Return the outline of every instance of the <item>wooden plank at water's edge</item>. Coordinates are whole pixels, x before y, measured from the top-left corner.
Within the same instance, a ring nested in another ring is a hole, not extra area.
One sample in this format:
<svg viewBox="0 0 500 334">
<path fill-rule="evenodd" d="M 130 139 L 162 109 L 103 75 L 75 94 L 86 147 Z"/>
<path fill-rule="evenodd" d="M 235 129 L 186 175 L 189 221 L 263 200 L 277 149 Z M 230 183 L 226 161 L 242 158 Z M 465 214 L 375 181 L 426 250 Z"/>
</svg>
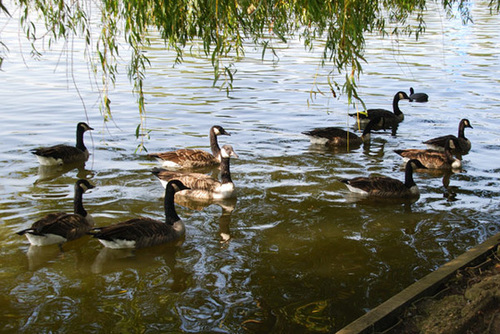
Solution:
<svg viewBox="0 0 500 334">
<path fill-rule="evenodd" d="M 473 263 L 485 258 L 489 255 L 500 242 L 500 232 L 481 244 L 473 248 L 424 277 L 366 314 L 362 316 L 337 332 L 337 334 L 366 334 L 384 330 L 395 324 L 401 312 L 413 302 L 425 296 L 430 296 L 435 294 L 447 280 L 459 270 L 469 266 Z"/>
</svg>

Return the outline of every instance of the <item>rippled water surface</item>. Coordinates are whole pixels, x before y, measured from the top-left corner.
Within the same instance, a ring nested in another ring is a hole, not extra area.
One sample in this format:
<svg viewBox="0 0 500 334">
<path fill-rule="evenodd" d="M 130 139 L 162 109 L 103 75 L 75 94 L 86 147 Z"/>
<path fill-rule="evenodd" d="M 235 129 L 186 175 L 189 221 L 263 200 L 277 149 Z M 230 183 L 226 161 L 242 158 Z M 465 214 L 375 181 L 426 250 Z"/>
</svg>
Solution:
<svg viewBox="0 0 500 334">
<path fill-rule="evenodd" d="M 15 234 L 48 212 L 72 210 L 73 184 L 79 178 L 87 178 L 97 187 L 84 195 L 84 203 L 99 227 L 139 215 L 156 218 L 163 216 L 162 187 L 150 172 L 157 163 L 146 158 L 144 152 L 134 153 L 139 142 L 133 135 L 140 120 L 131 87 L 123 72 L 111 94 L 113 120 L 104 124 L 97 105 L 99 80 L 90 79 L 77 41 L 71 68 L 66 53 L 52 52 L 36 61 L 29 57 L 29 47 L 18 42 L 17 23 L 1 17 L 2 40 L 12 46 L 2 67 L 0 86 L 2 105 L 0 133 L 0 247 L 1 261 L 0 316 L 4 331 L 20 332 L 89 331 L 116 332 L 333 332 L 451 259 L 498 232 L 500 113 L 499 19 L 481 8 L 473 8 L 475 25 L 464 26 L 457 20 L 448 21 L 438 9 L 427 15 L 427 31 L 422 40 L 381 40 L 375 36 L 367 39 L 367 64 L 359 81 L 361 95 L 368 107 L 390 108 L 395 92 L 412 88 L 430 94 L 429 103 L 399 103 L 406 116 L 395 137 L 384 131 L 372 135 L 372 145 L 345 153 L 313 146 L 301 132 L 325 124 L 355 129 L 345 98 L 334 99 L 322 78 L 318 83 L 323 93 L 310 100 L 316 74 L 326 74 L 329 70 L 319 68 L 320 41 L 314 53 L 305 52 L 298 40 L 277 47 L 279 59 L 261 59 L 261 50 L 249 48 L 245 59 L 237 63 L 234 89 L 230 94 L 212 87 L 213 75 L 209 60 L 186 56 L 184 64 L 173 66 L 174 54 L 164 50 L 160 41 L 147 50 L 152 64 L 147 76 L 147 128 L 151 130 L 146 146 L 150 152 L 186 147 L 208 148 L 208 128 L 219 123 L 233 135 L 219 138 L 221 143 L 231 143 L 241 158 L 231 160 L 232 177 L 238 188 L 238 200 L 220 205 L 181 203 L 176 207 L 188 230 L 184 243 L 177 247 L 160 247 L 133 252 L 105 250 L 97 241 L 86 237 L 59 247 L 30 247 L 26 239 Z M 422 141 L 442 134 L 456 134 L 460 118 L 468 118 L 474 128 L 465 131 L 473 150 L 463 159 L 464 169 L 446 178 L 441 174 L 419 173 L 414 177 L 421 190 L 421 198 L 413 204 L 358 201 L 337 179 L 375 173 L 403 179 L 402 162 L 394 149 L 422 147 Z M 96 129 L 85 138 L 92 155 L 84 167 L 61 170 L 42 170 L 29 150 L 38 146 L 74 142 L 75 124 L 85 119 Z M 73 80 L 79 85 L 80 96 L 73 87 Z"/>
</svg>

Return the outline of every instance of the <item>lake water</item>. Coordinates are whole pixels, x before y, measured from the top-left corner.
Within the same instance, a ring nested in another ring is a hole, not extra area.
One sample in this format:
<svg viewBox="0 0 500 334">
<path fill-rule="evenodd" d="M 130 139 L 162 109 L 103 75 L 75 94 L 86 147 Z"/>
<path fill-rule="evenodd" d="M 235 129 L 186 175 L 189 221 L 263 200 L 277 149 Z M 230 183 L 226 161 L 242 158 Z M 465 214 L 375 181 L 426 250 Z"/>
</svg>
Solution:
<svg viewBox="0 0 500 334">
<path fill-rule="evenodd" d="M 230 94 L 212 87 L 213 73 L 209 61 L 195 55 L 173 67 L 174 57 L 158 40 L 147 51 L 152 63 L 146 79 L 147 122 L 151 138 L 144 143 L 150 152 L 189 147 L 208 149 L 208 129 L 218 123 L 233 135 L 219 138 L 221 143 L 231 143 L 240 158 L 231 160 L 232 177 L 238 188 L 238 200 L 222 205 L 176 206 L 187 227 L 185 243 L 177 247 L 160 247 L 133 252 L 105 250 L 98 241 L 86 237 L 64 245 L 62 253 L 57 247 L 30 247 L 25 237 L 14 234 L 49 212 L 72 209 L 74 181 L 86 177 L 97 187 L 84 195 L 84 205 L 100 227 L 139 215 L 161 219 L 163 189 L 150 171 L 157 163 L 146 158 L 144 152 L 134 153 L 139 142 L 134 136 L 140 117 L 125 72 L 118 76 L 116 86 L 110 93 L 114 121 L 104 123 L 98 107 L 98 81 L 91 76 L 77 40 L 71 54 L 60 52 L 67 44 L 37 60 L 30 59 L 29 48 L 18 35 L 17 21 L 0 17 L 2 40 L 11 47 L 1 71 L 0 156 L 0 252 L 1 260 L 0 317 L 4 332 L 223 332 L 329 332 L 337 330 L 463 252 L 499 231 L 500 105 L 499 16 L 490 16 L 483 3 L 472 8 L 475 25 L 462 26 L 459 20 L 448 20 L 439 8 L 426 14 L 427 31 L 422 39 L 382 40 L 374 35 L 367 40 L 366 64 L 359 82 L 359 92 L 368 107 L 390 108 L 395 92 L 412 88 L 430 95 L 429 103 L 399 102 L 406 117 L 395 136 L 380 131 L 372 136 L 372 145 L 348 153 L 311 146 L 302 131 L 329 124 L 354 129 L 345 97 L 333 98 L 322 77 L 317 81 L 323 93 L 310 100 L 316 74 L 325 75 L 329 70 L 319 68 L 320 43 L 313 54 L 305 51 L 298 40 L 277 47 L 279 59 L 261 59 L 261 50 L 248 47 L 245 59 L 237 62 L 234 89 Z M 414 176 L 421 192 L 420 200 L 412 204 L 357 201 L 337 179 L 377 173 L 403 179 L 402 162 L 394 149 L 423 147 L 421 141 L 444 134 L 456 134 L 460 118 L 468 118 L 474 128 L 465 130 L 473 149 L 463 160 L 464 168 L 443 181 L 443 174 L 418 173 Z M 42 171 L 29 150 L 44 145 L 74 142 L 75 124 L 85 120 L 96 129 L 85 137 L 92 156 L 82 169 Z M 454 200 L 444 194 L 455 193 Z"/>
</svg>

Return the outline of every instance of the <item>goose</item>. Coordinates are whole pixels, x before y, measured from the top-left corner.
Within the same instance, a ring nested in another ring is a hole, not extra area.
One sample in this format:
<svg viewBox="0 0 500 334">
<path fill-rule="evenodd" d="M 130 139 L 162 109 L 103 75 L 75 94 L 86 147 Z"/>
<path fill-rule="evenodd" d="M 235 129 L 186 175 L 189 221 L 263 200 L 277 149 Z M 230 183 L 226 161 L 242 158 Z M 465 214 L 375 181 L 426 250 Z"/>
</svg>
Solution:
<svg viewBox="0 0 500 334">
<path fill-rule="evenodd" d="M 179 192 L 176 196 L 188 197 L 194 199 L 198 199 L 207 200 L 211 199 L 218 200 L 232 198 L 235 194 L 235 186 L 231 178 L 230 171 L 230 156 L 238 158 L 238 156 L 231 145 L 224 145 L 221 150 L 221 181 L 217 180 L 205 174 L 197 173 L 187 173 L 167 170 L 162 168 L 155 168 L 151 171 L 160 181 L 164 187 L 167 183 L 167 182 L 173 179 L 178 179 L 191 189 Z"/>
<path fill-rule="evenodd" d="M 425 93 L 415 93 L 413 87 L 410 87 L 410 94 L 409 96 L 410 102 L 428 102 L 428 95 Z"/>
<path fill-rule="evenodd" d="M 383 117 L 377 117 L 372 119 L 365 128 L 361 136 L 358 136 L 351 132 L 335 127 L 331 127 L 317 128 L 309 131 L 301 132 L 309 137 L 312 144 L 326 145 L 331 146 L 346 146 L 350 145 L 354 147 L 359 146 L 364 143 L 369 143 L 371 130 L 376 126 L 383 127 L 384 119 Z"/>
<path fill-rule="evenodd" d="M 398 124 L 404 120 L 404 115 L 401 111 L 399 107 L 399 100 L 409 100 L 408 95 L 404 92 L 400 91 L 394 95 L 393 102 L 393 112 L 385 109 L 369 109 L 365 112 L 360 112 L 349 114 L 351 117 L 355 117 L 363 124 L 367 124 L 371 120 L 377 117 L 383 117 L 385 121 L 384 122 L 383 127 L 376 127 L 372 130 L 376 130 L 392 128 L 394 133 L 395 128 L 397 128 Z"/>
<path fill-rule="evenodd" d="M 460 169 L 462 165 L 461 160 L 453 157 L 450 151 L 456 147 L 453 139 L 449 139 L 446 143 L 444 152 L 435 150 L 427 149 L 415 149 L 395 150 L 396 153 L 401 156 L 406 160 L 414 159 L 418 159 L 421 163 L 429 169 L 439 169 L 443 170 Z"/>
<path fill-rule="evenodd" d="M 470 123 L 469 119 L 461 119 L 459 123 L 458 130 L 458 137 L 452 135 L 448 135 L 442 136 L 427 140 L 428 141 L 423 142 L 430 148 L 438 150 L 443 150 L 446 144 L 446 142 L 452 139 L 457 143 L 455 150 L 452 150 L 452 153 L 461 154 L 463 155 L 468 153 L 471 148 L 471 141 L 464 136 L 465 128 L 473 128 Z"/>
<path fill-rule="evenodd" d="M 93 130 L 89 125 L 83 122 L 77 123 L 76 132 L 76 146 L 71 146 L 62 144 L 48 147 L 43 147 L 31 150 L 31 153 L 35 154 L 40 164 L 46 166 L 52 166 L 87 161 L 89 157 L 89 153 L 86 147 L 85 147 L 83 138 L 86 131 Z"/>
<path fill-rule="evenodd" d="M 218 144 L 217 136 L 222 135 L 230 136 L 230 134 L 221 126 L 216 125 L 211 127 L 210 132 L 209 130 L 210 145 L 212 153 L 209 153 L 203 150 L 197 149 L 182 149 L 160 153 L 151 153 L 147 156 L 155 158 L 162 163 L 163 167 L 186 168 L 192 168 L 212 166 L 220 164 L 221 160 L 220 153 L 220 148 Z"/>
<path fill-rule="evenodd" d="M 77 239 L 85 235 L 93 227 L 93 220 L 84 208 L 82 201 L 82 195 L 87 190 L 95 187 L 86 180 L 80 179 L 75 183 L 74 202 L 74 213 L 70 214 L 63 212 L 51 213 L 34 223 L 30 228 L 17 232 L 18 235 L 26 235 L 27 238 L 31 245 L 40 246 L 55 244 L 61 244 L 65 242 Z"/>
<path fill-rule="evenodd" d="M 419 198 L 419 190 L 413 179 L 413 170 L 419 168 L 425 169 L 426 167 L 418 160 L 412 159 L 407 162 L 405 169 L 405 181 L 404 183 L 399 180 L 384 176 L 357 177 L 350 179 L 342 179 L 341 182 L 343 182 L 351 192 L 365 196 L 381 198 L 399 198 L 403 199 L 414 198 Z"/>
<path fill-rule="evenodd" d="M 171 180 L 166 184 L 164 202 L 165 220 L 161 221 L 149 218 L 139 217 L 115 224 L 103 227 L 95 228 L 87 233 L 96 238 L 107 248 L 120 249 L 129 248 L 136 249 L 154 246 L 180 240 L 185 234 L 185 225 L 177 214 L 175 209 L 174 200 L 174 194 L 187 188 L 180 180 Z"/>
</svg>

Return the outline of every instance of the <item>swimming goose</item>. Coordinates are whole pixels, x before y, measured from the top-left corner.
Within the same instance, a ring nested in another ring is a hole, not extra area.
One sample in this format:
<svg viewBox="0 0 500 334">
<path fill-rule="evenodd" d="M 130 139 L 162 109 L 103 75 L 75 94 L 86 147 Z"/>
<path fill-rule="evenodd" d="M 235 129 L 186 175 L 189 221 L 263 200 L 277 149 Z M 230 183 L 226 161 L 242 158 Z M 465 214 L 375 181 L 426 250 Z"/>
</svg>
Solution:
<svg viewBox="0 0 500 334">
<path fill-rule="evenodd" d="M 147 156 L 153 157 L 162 162 L 162 165 L 166 167 L 185 168 L 191 168 L 211 166 L 218 165 L 221 161 L 220 152 L 220 148 L 218 144 L 217 136 L 222 135 L 230 136 L 230 134 L 221 126 L 216 125 L 211 127 L 209 132 L 210 144 L 212 154 L 199 149 L 182 149 L 160 153 L 152 153 Z"/>
<path fill-rule="evenodd" d="M 61 244 L 65 242 L 77 239 L 83 236 L 90 230 L 93 225 L 93 221 L 83 206 L 82 199 L 82 195 L 87 190 L 95 187 L 86 180 L 81 179 L 77 181 L 75 185 L 74 202 L 74 213 L 70 214 L 63 212 L 51 213 L 36 222 L 29 228 L 16 233 L 19 235 L 25 235 L 31 244 L 37 246 L 42 246 L 54 244 Z"/>
<path fill-rule="evenodd" d="M 424 144 L 426 144 L 431 148 L 438 150 L 442 150 L 445 146 L 447 141 L 451 139 L 455 140 L 456 146 L 457 146 L 452 152 L 452 153 L 464 155 L 468 153 L 471 148 L 471 144 L 470 140 L 466 138 L 464 134 L 465 128 L 473 128 L 470 123 L 469 119 L 463 119 L 459 122 L 458 131 L 458 137 L 453 135 L 449 135 L 438 137 L 425 141 Z"/>
<path fill-rule="evenodd" d="M 369 143 L 371 130 L 377 126 L 383 128 L 384 118 L 380 117 L 376 117 L 368 123 L 360 137 L 351 132 L 335 127 L 331 127 L 317 128 L 309 131 L 301 132 L 310 137 L 311 143 L 314 144 L 334 146 L 345 146 L 350 145 L 354 147 L 359 146 L 364 143 Z"/>
<path fill-rule="evenodd" d="M 394 129 L 397 128 L 398 124 L 403 121 L 404 115 L 401 111 L 399 107 L 399 100 L 409 100 L 408 96 L 405 92 L 399 91 L 401 92 L 396 93 L 393 99 L 393 112 L 385 109 L 369 109 L 365 112 L 359 112 L 348 115 L 358 118 L 360 123 L 367 124 L 371 120 L 377 117 L 383 117 L 385 121 L 382 127 L 375 126 L 373 130 L 376 130 L 392 128 L 394 134 Z"/>
<path fill-rule="evenodd" d="M 38 160 L 41 165 L 50 166 L 81 162 L 87 161 L 89 157 L 89 153 L 86 147 L 85 147 L 83 138 L 86 131 L 94 129 L 84 122 L 77 123 L 76 132 L 76 146 L 71 146 L 62 144 L 49 147 L 43 147 L 31 150 L 31 152 L 37 156 Z"/>
<path fill-rule="evenodd" d="M 414 169 L 421 168 L 425 169 L 426 167 L 416 159 L 412 159 L 406 164 L 405 171 L 405 181 L 404 183 L 396 179 L 384 176 L 357 177 L 352 179 L 342 179 L 341 182 L 343 182 L 351 192 L 365 196 L 381 198 L 398 198 L 405 199 L 419 197 L 419 190 L 413 179 L 413 173 Z"/>
<path fill-rule="evenodd" d="M 446 141 L 445 152 L 436 150 L 426 149 L 415 149 L 395 150 L 395 152 L 401 156 L 406 160 L 414 159 L 418 159 L 421 163 L 429 169 L 443 169 L 447 170 L 454 169 L 460 169 L 462 165 L 461 160 L 453 157 L 450 151 L 456 147 L 454 140 L 452 139 Z"/>
<path fill-rule="evenodd" d="M 167 183 L 167 182 L 173 179 L 177 179 L 183 182 L 189 189 L 178 193 L 177 196 L 183 196 L 195 199 L 213 199 L 217 200 L 231 198 L 235 195 L 235 186 L 231 178 L 230 171 L 230 156 L 238 158 L 231 145 L 224 145 L 221 150 L 221 181 L 217 180 L 205 174 L 197 173 L 187 173 L 172 171 L 160 168 L 153 168 L 152 173 L 159 179 L 164 187 Z"/>
<path fill-rule="evenodd" d="M 141 248 L 154 246 L 178 240 L 185 235 L 185 228 L 184 224 L 176 212 L 174 202 L 174 193 L 188 188 L 180 181 L 178 180 L 170 180 L 166 186 L 164 199 L 165 221 L 161 221 L 149 218 L 140 217 L 104 227 L 96 228 L 92 229 L 89 233 L 99 240 L 105 247 L 117 249 L 130 248 Z"/>
<path fill-rule="evenodd" d="M 415 93 L 413 87 L 410 87 L 410 94 L 409 96 L 410 102 L 428 102 L 428 95 L 424 93 Z"/>
</svg>

